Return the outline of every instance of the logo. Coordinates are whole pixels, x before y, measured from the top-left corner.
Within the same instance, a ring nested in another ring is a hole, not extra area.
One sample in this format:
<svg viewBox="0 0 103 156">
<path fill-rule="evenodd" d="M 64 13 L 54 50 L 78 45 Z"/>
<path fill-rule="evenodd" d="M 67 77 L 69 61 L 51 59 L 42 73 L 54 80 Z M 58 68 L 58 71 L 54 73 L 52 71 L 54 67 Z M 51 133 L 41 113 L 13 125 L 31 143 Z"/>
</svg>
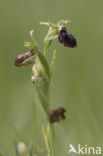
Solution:
<svg viewBox="0 0 103 156">
<path fill-rule="evenodd" d="M 75 148 L 71 143 L 69 146 L 69 149 L 68 154 L 72 153 L 77 154 L 93 154 L 100 155 L 102 153 L 101 148 L 102 147 L 91 147 L 93 146 L 90 147 L 85 144 L 84 146 L 81 146 L 79 143 L 77 148 Z"/>
</svg>

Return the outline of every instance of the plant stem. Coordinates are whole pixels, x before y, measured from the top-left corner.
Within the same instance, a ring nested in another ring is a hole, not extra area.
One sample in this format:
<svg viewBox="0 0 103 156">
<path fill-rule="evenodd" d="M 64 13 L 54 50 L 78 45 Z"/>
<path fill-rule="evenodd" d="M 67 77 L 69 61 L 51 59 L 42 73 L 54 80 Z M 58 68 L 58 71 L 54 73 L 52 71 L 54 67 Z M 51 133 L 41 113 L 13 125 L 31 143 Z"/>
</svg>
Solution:
<svg viewBox="0 0 103 156">
<path fill-rule="evenodd" d="M 46 128 L 44 124 L 42 127 L 42 131 L 44 136 L 45 142 L 48 152 L 48 156 L 54 156 L 53 142 L 52 135 L 52 125 L 49 121 L 48 124 L 48 125 Z"/>
<path fill-rule="evenodd" d="M 51 155 L 49 156 L 54 156 L 54 151 L 53 145 L 53 141 L 52 137 L 53 139 L 52 135 L 53 137 L 52 132 L 53 126 L 49 121 L 48 126 L 49 137 L 50 139 L 50 143 Z"/>
</svg>

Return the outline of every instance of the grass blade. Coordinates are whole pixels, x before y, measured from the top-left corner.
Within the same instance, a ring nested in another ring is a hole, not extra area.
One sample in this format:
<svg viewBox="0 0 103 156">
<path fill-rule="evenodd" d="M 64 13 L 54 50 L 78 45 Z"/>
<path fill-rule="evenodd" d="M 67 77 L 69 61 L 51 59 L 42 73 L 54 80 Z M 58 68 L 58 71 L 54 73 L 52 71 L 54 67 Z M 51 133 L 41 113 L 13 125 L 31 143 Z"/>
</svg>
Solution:
<svg viewBox="0 0 103 156">
<path fill-rule="evenodd" d="M 5 154 L 5 156 L 10 156 L 10 155 L 3 143 L 0 141 L 0 146 L 2 150 Z"/>
</svg>

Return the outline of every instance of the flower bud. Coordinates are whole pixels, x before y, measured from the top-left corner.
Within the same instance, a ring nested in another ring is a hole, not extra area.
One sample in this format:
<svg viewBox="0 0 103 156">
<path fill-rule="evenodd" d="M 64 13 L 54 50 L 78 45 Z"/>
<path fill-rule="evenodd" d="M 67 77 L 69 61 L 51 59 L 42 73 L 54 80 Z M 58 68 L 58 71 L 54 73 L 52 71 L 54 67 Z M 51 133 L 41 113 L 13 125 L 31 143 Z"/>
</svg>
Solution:
<svg viewBox="0 0 103 156">
<path fill-rule="evenodd" d="M 49 119 L 51 123 L 58 122 L 62 122 L 60 121 L 65 120 L 65 115 L 63 114 L 67 111 L 62 107 L 60 107 L 54 110 L 51 110 L 50 113 Z"/>
<path fill-rule="evenodd" d="M 26 151 L 26 145 L 22 142 L 20 142 L 17 146 L 18 153 L 21 155 L 25 153 Z"/>
<path fill-rule="evenodd" d="M 19 54 L 21 55 L 17 56 L 14 62 L 15 66 L 21 67 L 22 66 L 28 65 L 34 62 L 32 61 L 34 60 L 30 59 L 28 59 L 34 55 L 34 52 L 32 50 L 24 54 Z M 29 60 L 27 61 L 26 62 L 27 59 Z"/>
<path fill-rule="evenodd" d="M 41 64 L 38 58 L 38 56 L 35 60 L 35 63 L 32 68 L 33 74 L 32 78 L 32 82 L 35 82 L 39 80 L 39 78 L 43 77 L 43 69 Z"/>
<path fill-rule="evenodd" d="M 65 46 L 66 47 L 68 47 L 73 48 L 77 46 L 77 42 L 74 36 L 73 35 L 68 33 L 65 27 L 62 27 L 59 34 L 58 38 L 59 42 Z"/>
<path fill-rule="evenodd" d="M 31 82 L 34 83 L 38 81 L 38 77 L 34 76 L 31 77 Z"/>
</svg>

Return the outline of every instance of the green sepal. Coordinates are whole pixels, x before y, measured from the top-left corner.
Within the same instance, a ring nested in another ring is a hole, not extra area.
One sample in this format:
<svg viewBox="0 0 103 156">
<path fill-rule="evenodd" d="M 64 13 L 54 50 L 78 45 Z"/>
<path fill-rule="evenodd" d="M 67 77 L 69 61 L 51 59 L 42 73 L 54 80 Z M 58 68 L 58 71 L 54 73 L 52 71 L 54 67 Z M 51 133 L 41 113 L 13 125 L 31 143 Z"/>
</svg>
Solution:
<svg viewBox="0 0 103 156">
<path fill-rule="evenodd" d="M 57 24 L 58 26 L 62 25 L 60 26 L 64 26 L 71 23 L 69 20 L 59 20 Z"/>
<path fill-rule="evenodd" d="M 44 40 L 44 43 L 48 42 L 47 41 L 56 39 L 58 36 L 58 30 L 57 32 L 58 29 L 50 26 L 47 34 Z"/>
</svg>

